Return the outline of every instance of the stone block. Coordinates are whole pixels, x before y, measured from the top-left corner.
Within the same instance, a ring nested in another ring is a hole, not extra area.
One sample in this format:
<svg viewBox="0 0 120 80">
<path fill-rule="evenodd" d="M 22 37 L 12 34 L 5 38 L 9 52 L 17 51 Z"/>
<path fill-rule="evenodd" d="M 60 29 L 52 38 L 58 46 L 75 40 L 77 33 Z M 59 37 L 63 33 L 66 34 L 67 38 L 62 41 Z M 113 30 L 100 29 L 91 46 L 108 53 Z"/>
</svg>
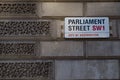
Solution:
<svg viewBox="0 0 120 80">
<path fill-rule="evenodd" d="M 42 11 L 42 3 L 40 2 L 35 2 L 37 1 L 32 2 L 34 1 L 30 2 L 30 0 L 28 3 L 28 0 L 24 1 L 25 0 L 5 0 L 7 1 L 3 0 L 0 2 L 1 6 L 0 4 L 0 11 L 1 9 L 0 14 L 0 18 L 37 18 L 41 17 Z"/>
<path fill-rule="evenodd" d="M 54 23 L 56 23 L 55 20 L 45 20 L 41 19 L 37 20 L 36 18 L 36 20 L 32 19 L 33 20 L 26 20 L 28 19 L 24 20 L 20 20 L 16 19 L 10 20 L 6 20 L 2 19 L 1 21 L 0 19 L 0 39 L 18 39 L 16 38 L 23 39 L 45 39 L 43 40 L 48 39 L 52 39 L 57 37 L 57 25 Z"/>
<path fill-rule="evenodd" d="M 88 41 L 86 47 L 86 55 L 89 56 L 120 56 L 119 50 L 120 46 L 120 42 L 118 41 Z"/>
<path fill-rule="evenodd" d="M 42 3 L 42 11 L 43 9 L 42 13 L 43 11 L 42 16 L 82 16 L 83 14 L 83 4 L 81 3 L 73 3 L 75 2 L 71 3 L 62 3 L 64 2 L 59 3 L 47 2 L 46 3 Z"/>
<path fill-rule="evenodd" d="M 118 31 L 118 35 L 120 39 L 120 20 L 117 20 Z"/>
<path fill-rule="evenodd" d="M 79 41 L 41 41 L 40 43 L 41 47 L 40 45 L 41 48 L 39 49 L 41 54 L 39 55 L 44 56 L 83 56 L 83 42 Z"/>
<path fill-rule="evenodd" d="M 62 33 L 63 35 L 63 31 L 64 32 L 62 28 L 64 25 L 64 21 L 60 20 L 54 20 L 52 23 L 51 30 L 52 34 L 50 35 L 54 38 L 63 38 Z"/>
<path fill-rule="evenodd" d="M 7 41 L 1 41 L 0 44 L 0 53 L 1 57 L 3 54 L 4 56 L 11 55 L 11 56 L 14 55 L 12 56 L 17 55 L 18 56 L 23 55 L 21 56 L 28 55 L 35 56 L 36 54 L 35 49 L 36 51 L 36 47 L 35 42 L 27 42 L 29 41 L 25 42 L 25 41 L 22 42 L 14 41 L 15 42 L 11 41 L 7 42 L 9 41 L 5 42 Z"/>
<path fill-rule="evenodd" d="M 87 70 L 86 68 L 87 72 L 86 70 L 87 74 L 85 77 L 89 78 L 88 79 L 92 78 L 93 79 L 119 79 L 119 69 L 118 71 L 119 67 L 119 62 L 116 60 L 100 60 L 96 61 L 98 60 L 95 60 L 91 61 L 86 61 L 87 66 L 86 64 L 87 68 Z"/>
<path fill-rule="evenodd" d="M 25 18 L 30 17 L 28 18 L 33 17 L 38 17 L 39 16 L 40 18 L 41 13 L 40 15 L 41 11 L 41 3 L 32 2 L 20 1 L 16 1 L 12 2 L 14 1 L 10 1 L 6 2 L 8 1 L 4 2 L 6 1 L 2 1 L 0 2 L 1 6 L 0 4 L 0 11 L 1 9 L 0 13 L 0 17 L 3 18 L 17 18 L 15 17 L 19 18 L 23 17 L 21 18 Z"/>
<path fill-rule="evenodd" d="M 112 48 L 113 56 L 120 56 L 120 51 L 119 53 L 120 46 L 120 42 L 118 41 L 114 41 L 112 44 Z"/>
<path fill-rule="evenodd" d="M 86 17 L 87 16 L 119 16 L 120 14 L 120 9 L 119 11 L 120 6 L 120 2 L 115 3 L 117 2 L 104 2 L 98 3 L 100 2 L 96 2 L 94 3 L 87 3 Z"/>
<path fill-rule="evenodd" d="M 55 61 L 55 80 L 66 80 L 71 78 L 71 74 L 72 72 L 71 73 L 72 65 L 71 67 L 72 64 L 71 63 L 73 62 L 69 61 Z"/>
<path fill-rule="evenodd" d="M 17 60 L 19 61 L 12 60 L 14 61 L 10 60 L 9 61 L 7 60 L 5 61 L 3 60 L 0 61 L 0 67 L 1 65 L 0 70 L 0 78 L 1 80 L 12 79 L 12 80 L 17 79 L 24 79 L 22 80 L 26 79 L 39 80 L 53 80 L 53 76 L 54 76 L 53 74 L 54 70 L 54 66 L 53 61 L 41 60 L 42 61 L 38 60 Z"/>
<path fill-rule="evenodd" d="M 118 37 L 117 26 L 117 20 L 110 20 L 110 25 L 109 23 L 110 27 L 110 37 Z"/>
<path fill-rule="evenodd" d="M 119 61 L 115 60 L 79 60 L 67 61 L 61 60 L 63 61 L 55 61 L 55 80 L 79 80 L 86 79 L 84 80 L 91 79 L 93 80 L 94 79 L 119 79 Z"/>
<path fill-rule="evenodd" d="M 3 59 L 11 59 L 9 60 L 14 59 L 29 59 L 27 58 L 32 59 L 34 58 L 32 57 L 38 57 L 35 55 L 39 54 L 39 49 L 38 51 L 39 43 L 40 42 L 30 41 L 0 41 L 0 57 L 1 61 Z"/>
</svg>

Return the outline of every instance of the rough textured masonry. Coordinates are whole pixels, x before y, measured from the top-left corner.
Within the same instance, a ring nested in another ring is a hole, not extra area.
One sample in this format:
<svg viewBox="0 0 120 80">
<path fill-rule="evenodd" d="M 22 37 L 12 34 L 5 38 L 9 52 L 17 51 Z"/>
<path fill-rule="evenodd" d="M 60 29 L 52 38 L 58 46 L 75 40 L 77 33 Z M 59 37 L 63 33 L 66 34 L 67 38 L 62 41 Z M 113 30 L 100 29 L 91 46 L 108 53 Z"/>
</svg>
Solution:
<svg viewBox="0 0 120 80">
<path fill-rule="evenodd" d="M 14 3 L 0 3 L 0 14 L 6 14 L 4 15 L 14 14 L 18 15 L 23 14 L 35 14 L 35 12 L 36 4 L 32 3 L 22 3 L 24 2 L 20 3 L 22 2 L 16 3 L 12 2 Z"/>
<path fill-rule="evenodd" d="M 27 42 L 28 43 L 18 42 L 14 43 L 16 42 L 0 42 L 0 55 L 35 55 L 35 43 L 29 43 Z"/>
<path fill-rule="evenodd" d="M 0 36 L 45 36 L 50 35 L 50 22 L 49 21 L 37 20 L 9 20 L 11 21 L 7 20 L 9 21 L 5 20 L 0 20 Z"/>
<path fill-rule="evenodd" d="M 4 18 L 4 17 L 8 18 L 11 17 L 11 18 L 15 16 L 16 17 L 24 17 L 22 18 L 27 17 L 35 17 L 37 14 L 36 10 L 37 8 L 37 4 L 33 2 L 27 2 L 21 1 L 23 2 L 19 1 L 21 2 L 16 2 L 12 1 L 14 2 L 7 1 L 9 2 L 5 1 L 4 2 L 0 2 L 0 14 L 1 16 L 0 17 Z"/>
<path fill-rule="evenodd" d="M 52 80 L 53 76 L 52 78 L 53 74 L 53 62 L 49 61 L 14 61 L 16 62 L 12 61 L 0 61 L 0 79 L 16 79 L 16 78 L 20 79 L 18 78 L 23 79 L 35 79 L 33 78 L 48 80 Z"/>
</svg>

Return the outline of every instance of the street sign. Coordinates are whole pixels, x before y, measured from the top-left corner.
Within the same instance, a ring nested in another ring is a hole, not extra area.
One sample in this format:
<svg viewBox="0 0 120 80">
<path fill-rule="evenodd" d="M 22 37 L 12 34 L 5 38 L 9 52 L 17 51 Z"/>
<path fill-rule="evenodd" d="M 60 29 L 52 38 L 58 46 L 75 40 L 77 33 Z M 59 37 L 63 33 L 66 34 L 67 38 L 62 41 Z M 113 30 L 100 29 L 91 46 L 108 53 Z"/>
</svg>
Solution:
<svg viewBox="0 0 120 80">
<path fill-rule="evenodd" d="M 109 38 L 109 18 L 107 17 L 66 17 L 65 20 L 65 38 Z"/>
</svg>

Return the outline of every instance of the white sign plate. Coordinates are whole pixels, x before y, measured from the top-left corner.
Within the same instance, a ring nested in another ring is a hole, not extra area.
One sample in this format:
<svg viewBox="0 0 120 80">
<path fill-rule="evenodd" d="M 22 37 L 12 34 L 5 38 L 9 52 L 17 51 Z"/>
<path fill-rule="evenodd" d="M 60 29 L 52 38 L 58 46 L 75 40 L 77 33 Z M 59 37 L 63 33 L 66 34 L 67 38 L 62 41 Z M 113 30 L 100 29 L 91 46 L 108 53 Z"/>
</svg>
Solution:
<svg viewBox="0 0 120 80">
<path fill-rule="evenodd" d="M 109 18 L 107 17 L 66 17 L 65 20 L 65 38 L 109 38 Z"/>
</svg>

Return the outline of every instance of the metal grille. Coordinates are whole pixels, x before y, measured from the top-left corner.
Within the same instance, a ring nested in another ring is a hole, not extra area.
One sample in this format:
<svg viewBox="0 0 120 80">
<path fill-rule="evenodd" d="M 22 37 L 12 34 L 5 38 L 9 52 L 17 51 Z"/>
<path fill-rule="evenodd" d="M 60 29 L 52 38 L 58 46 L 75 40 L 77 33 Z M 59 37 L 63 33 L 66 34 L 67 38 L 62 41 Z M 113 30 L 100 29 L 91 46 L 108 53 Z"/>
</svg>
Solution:
<svg viewBox="0 0 120 80">
<path fill-rule="evenodd" d="M 3 42 L 5 43 L 1 42 L 0 43 L 0 55 L 35 55 L 34 50 L 35 52 L 35 43 L 11 43 L 13 42 L 9 43 Z"/>
<path fill-rule="evenodd" d="M 50 35 L 50 21 L 44 20 L 9 20 L 11 21 L 4 20 L 0 20 L 0 36 L 45 36 Z"/>
<path fill-rule="evenodd" d="M 17 61 L 11 62 L 7 61 L 9 62 L 2 61 L 4 62 L 0 61 L 0 79 L 31 79 L 46 80 L 54 80 L 52 79 L 53 77 L 53 62 L 51 61 Z"/>
<path fill-rule="evenodd" d="M 27 15 L 31 14 L 35 14 L 36 13 L 35 9 L 36 11 L 36 4 L 35 3 L 23 2 L 7 2 L 5 3 L 0 3 L 0 14 L 7 15 L 26 15 L 27 13 Z"/>
</svg>

